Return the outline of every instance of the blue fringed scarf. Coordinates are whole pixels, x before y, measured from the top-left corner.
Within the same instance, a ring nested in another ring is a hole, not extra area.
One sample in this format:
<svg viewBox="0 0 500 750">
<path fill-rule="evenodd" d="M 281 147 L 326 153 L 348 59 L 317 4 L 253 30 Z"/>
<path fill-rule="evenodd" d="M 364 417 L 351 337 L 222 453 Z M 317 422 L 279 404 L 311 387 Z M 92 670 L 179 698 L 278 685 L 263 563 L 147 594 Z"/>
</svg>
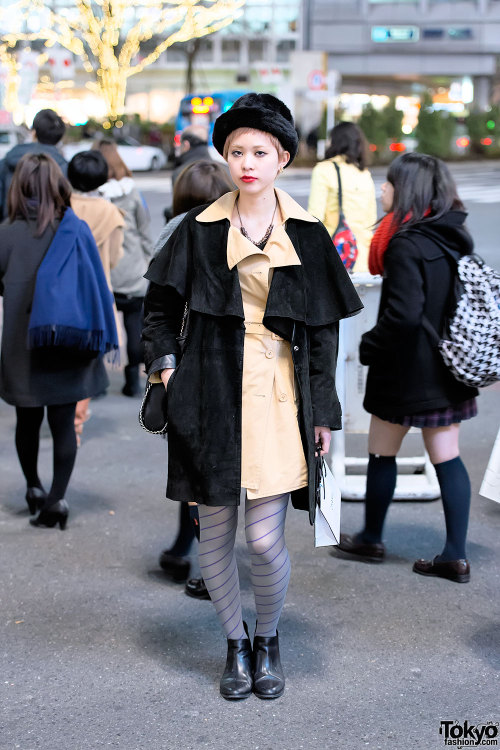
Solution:
<svg viewBox="0 0 500 750">
<path fill-rule="evenodd" d="M 113 298 L 107 283 L 95 240 L 87 224 L 76 216 L 72 209 L 67 207 L 53 240 L 38 269 L 28 332 L 28 348 L 33 349 L 41 347 L 65 347 L 98 354 L 110 353 L 117 355 L 119 347 L 113 305 Z"/>
</svg>

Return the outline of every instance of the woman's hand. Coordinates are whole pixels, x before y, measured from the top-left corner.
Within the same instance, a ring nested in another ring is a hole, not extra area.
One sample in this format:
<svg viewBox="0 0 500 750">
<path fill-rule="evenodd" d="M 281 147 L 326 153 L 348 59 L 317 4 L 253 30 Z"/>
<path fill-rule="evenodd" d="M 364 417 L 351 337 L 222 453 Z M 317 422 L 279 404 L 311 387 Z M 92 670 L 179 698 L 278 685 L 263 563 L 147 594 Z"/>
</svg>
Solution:
<svg viewBox="0 0 500 750">
<path fill-rule="evenodd" d="M 169 368 L 161 371 L 160 376 L 166 390 L 166 388 L 169 380 L 175 370 L 175 368 Z"/>
<path fill-rule="evenodd" d="M 331 440 L 331 431 L 329 427 L 321 426 L 315 426 L 314 429 L 315 441 L 315 445 L 321 445 L 320 455 L 326 455 L 329 451 Z"/>
</svg>

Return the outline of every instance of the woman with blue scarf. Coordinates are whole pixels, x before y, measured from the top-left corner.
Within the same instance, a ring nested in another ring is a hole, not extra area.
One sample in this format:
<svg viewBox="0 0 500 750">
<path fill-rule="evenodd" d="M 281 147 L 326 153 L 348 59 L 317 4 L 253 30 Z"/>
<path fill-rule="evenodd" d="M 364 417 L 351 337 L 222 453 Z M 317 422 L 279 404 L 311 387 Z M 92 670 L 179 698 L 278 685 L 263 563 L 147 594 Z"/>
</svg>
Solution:
<svg viewBox="0 0 500 750">
<path fill-rule="evenodd" d="M 21 159 L 16 169 L 8 196 L 9 222 L 0 225 L 0 292 L 3 296 L 3 325 L 0 365 L 0 397 L 16 408 L 17 418 L 15 442 L 22 470 L 27 482 L 26 499 L 30 514 L 40 513 L 30 521 L 33 526 L 66 528 L 68 508 L 65 495 L 74 465 L 77 447 L 74 426 L 75 405 L 78 400 L 97 395 L 107 387 L 108 379 L 102 359 L 104 353 L 117 353 L 118 344 L 111 297 L 94 239 L 86 223 L 77 218 L 70 207 L 71 187 L 55 162 L 45 154 L 29 154 Z M 52 484 L 48 493 L 44 490 L 38 472 L 39 435 L 45 407 L 54 445 Z"/>
</svg>

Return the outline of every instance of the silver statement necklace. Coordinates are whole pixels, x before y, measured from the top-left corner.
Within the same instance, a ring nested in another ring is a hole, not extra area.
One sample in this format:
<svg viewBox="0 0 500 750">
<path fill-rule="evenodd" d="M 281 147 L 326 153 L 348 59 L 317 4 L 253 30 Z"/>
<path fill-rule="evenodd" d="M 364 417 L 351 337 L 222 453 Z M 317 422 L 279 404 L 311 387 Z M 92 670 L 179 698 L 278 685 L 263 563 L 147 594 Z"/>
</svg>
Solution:
<svg viewBox="0 0 500 750">
<path fill-rule="evenodd" d="M 273 223 L 275 215 L 278 201 L 276 197 L 276 202 L 270 224 L 261 240 L 257 242 L 252 239 L 244 227 L 242 221 L 238 206 L 239 196 L 238 197 L 235 204 L 238 216 L 240 223 L 240 233 L 261 250 L 263 249 L 273 229 Z"/>
</svg>

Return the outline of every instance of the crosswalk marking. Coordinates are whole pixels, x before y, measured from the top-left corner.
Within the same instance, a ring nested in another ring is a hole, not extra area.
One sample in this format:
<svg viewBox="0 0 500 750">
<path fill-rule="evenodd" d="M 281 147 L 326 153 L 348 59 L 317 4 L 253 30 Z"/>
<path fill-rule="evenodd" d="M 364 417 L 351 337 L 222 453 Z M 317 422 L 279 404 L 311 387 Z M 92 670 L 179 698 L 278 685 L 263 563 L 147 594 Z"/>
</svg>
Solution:
<svg viewBox="0 0 500 750">
<path fill-rule="evenodd" d="M 460 198 L 465 202 L 490 204 L 495 203 L 500 203 L 500 174 L 489 173 L 483 178 L 465 172 L 454 174 Z M 134 178 L 139 189 L 143 192 L 151 192 L 171 197 L 171 175 L 141 175 L 137 174 Z M 310 176 L 298 176 L 290 175 L 281 177 L 279 185 L 294 197 L 299 198 L 309 197 L 310 189 Z M 380 188 L 385 179 L 377 176 L 374 180 L 377 197 L 380 197 Z"/>
</svg>

